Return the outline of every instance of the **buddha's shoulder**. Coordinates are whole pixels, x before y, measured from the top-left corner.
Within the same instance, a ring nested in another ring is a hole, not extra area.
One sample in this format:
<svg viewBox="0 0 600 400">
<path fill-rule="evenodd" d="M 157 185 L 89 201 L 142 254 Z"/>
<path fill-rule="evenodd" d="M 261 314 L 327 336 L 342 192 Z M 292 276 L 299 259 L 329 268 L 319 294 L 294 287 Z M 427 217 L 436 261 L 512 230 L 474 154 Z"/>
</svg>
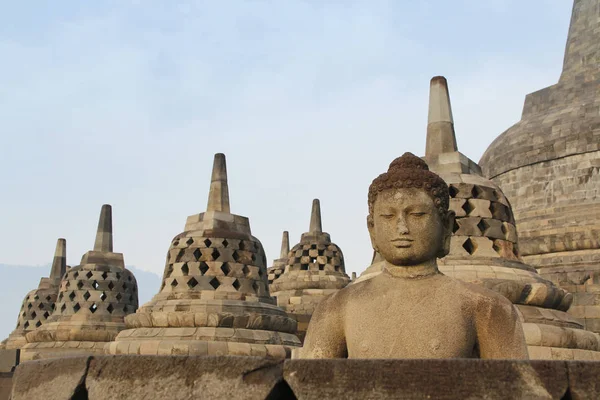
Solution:
<svg viewBox="0 0 600 400">
<path fill-rule="evenodd" d="M 460 296 L 463 301 L 471 303 L 479 308 L 502 307 L 507 307 L 512 308 L 512 304 L 505 296 L 477 284 L 461 281 L 454 278 L 446 277 L 453 282 L 454 289 Z"/>
</svg>

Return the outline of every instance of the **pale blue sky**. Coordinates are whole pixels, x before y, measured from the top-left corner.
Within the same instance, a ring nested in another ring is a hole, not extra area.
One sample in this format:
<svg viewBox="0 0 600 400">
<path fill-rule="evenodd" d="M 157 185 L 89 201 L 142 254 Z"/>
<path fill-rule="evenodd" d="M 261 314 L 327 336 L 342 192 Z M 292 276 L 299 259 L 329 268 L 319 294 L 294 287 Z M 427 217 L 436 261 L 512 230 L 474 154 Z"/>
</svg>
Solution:
<svg viewBox="0 0 600 400">
<path fill-rule="evenodd" d="M 0 264 L 36 265 L 51 262 L 57 237 L 67 238 L 68 263 L 74 266 L 92 245 L 101 204 L 113 204 L 115 251 L 124 252 L 126 263 L 161 275 L 170 238 L 182 231 L 187 216 L 205 210 L 214 152 L 227 154 L 232 212 L 249 217 L 253 232 L 264 244 L 269 261 L 278 257 L 282 230 L 289 230 L 292 245 L 308 227 L 311 199 L 321 198 L 324 229 L 344 251 L 348 273 L 365 270 L 372 255 L 365 224 L 368 185 L 396 157 L 407 151 L 424 154 L 429 78 L 444 74 L 449 81 L 460 150 L 477 162 L 490 141 L 519 119 L 525 94 L 557 82 L 560 71 L 572 4 L 570 0 L 304 1 L 54 1 L 24 2 L 0 0 Z M 11 277 L 3 277 L 0 291 L 11 286 Z"/>
</svg>

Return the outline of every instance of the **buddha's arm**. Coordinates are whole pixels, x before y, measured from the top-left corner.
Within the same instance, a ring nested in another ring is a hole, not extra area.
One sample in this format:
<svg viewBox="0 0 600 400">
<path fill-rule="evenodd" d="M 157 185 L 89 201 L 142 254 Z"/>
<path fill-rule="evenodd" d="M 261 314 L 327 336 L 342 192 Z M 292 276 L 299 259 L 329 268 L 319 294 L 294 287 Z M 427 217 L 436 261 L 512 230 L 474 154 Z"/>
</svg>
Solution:
<svg viewBox="0 0 600 400">
<path fill-rule="evenodd" d="M 347 358 L 347 351 L 344 330 L 344 308 L 338 293 L 324 299 L 317 307 L 313 314 L 308 328 L 303 347 L 300 352 L 300 358 Z"/>
<path fill-rule="evenodd" d="M 483 300 L 478 308 L 476 319 L 476 325 L 478 342 L 480 353 L 480 358 L 485 359 L 528 359 L 528 352 L 522 326 L 514 306 L 506 298 L 498 296 L 498 298 L 490 298 Z"/>
</svg>

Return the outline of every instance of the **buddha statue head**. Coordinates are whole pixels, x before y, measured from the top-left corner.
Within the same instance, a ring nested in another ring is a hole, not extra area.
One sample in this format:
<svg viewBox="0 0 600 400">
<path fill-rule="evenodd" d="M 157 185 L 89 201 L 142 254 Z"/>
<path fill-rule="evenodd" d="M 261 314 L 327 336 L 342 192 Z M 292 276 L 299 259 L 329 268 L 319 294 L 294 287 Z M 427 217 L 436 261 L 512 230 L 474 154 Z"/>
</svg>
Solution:
<svg viewBox="0 0 600 400">
<path fill-rule="evenodd" d="M 449 208 L 449 198 L 448 185 L 437 175 L 431 171 L 423 160 L 409 152 L 392 161 L 387 172 L 380 175 L 370 184 L 368 199 L 369 212 L 367 223 L 373 247 L 391 266 L 404 267 L 418 266 L 446 256 L 449 250 L 455 214 Z"/>
</svg>

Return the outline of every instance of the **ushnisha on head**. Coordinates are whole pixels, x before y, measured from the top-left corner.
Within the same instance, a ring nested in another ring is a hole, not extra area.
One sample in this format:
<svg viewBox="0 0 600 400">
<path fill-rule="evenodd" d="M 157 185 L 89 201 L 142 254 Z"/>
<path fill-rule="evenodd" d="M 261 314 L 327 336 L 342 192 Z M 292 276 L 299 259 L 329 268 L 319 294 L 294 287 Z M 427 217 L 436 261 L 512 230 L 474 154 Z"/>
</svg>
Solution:
<svg viewBox="0 0 600 400">
<path fill-rule="evenodd" d="M 369 212 L 367 223 L 373 247 L 386 261 L 394 266 L 416 266 L 448 255 L 455 214 L 449 210 L 449 198 L 448 185 L 437 175 L 431 171 L 423 160 L 409 152 L 392 161 L 387 172 L 377 177 L 370 186 L 368 198 Z"/>
</svg>

